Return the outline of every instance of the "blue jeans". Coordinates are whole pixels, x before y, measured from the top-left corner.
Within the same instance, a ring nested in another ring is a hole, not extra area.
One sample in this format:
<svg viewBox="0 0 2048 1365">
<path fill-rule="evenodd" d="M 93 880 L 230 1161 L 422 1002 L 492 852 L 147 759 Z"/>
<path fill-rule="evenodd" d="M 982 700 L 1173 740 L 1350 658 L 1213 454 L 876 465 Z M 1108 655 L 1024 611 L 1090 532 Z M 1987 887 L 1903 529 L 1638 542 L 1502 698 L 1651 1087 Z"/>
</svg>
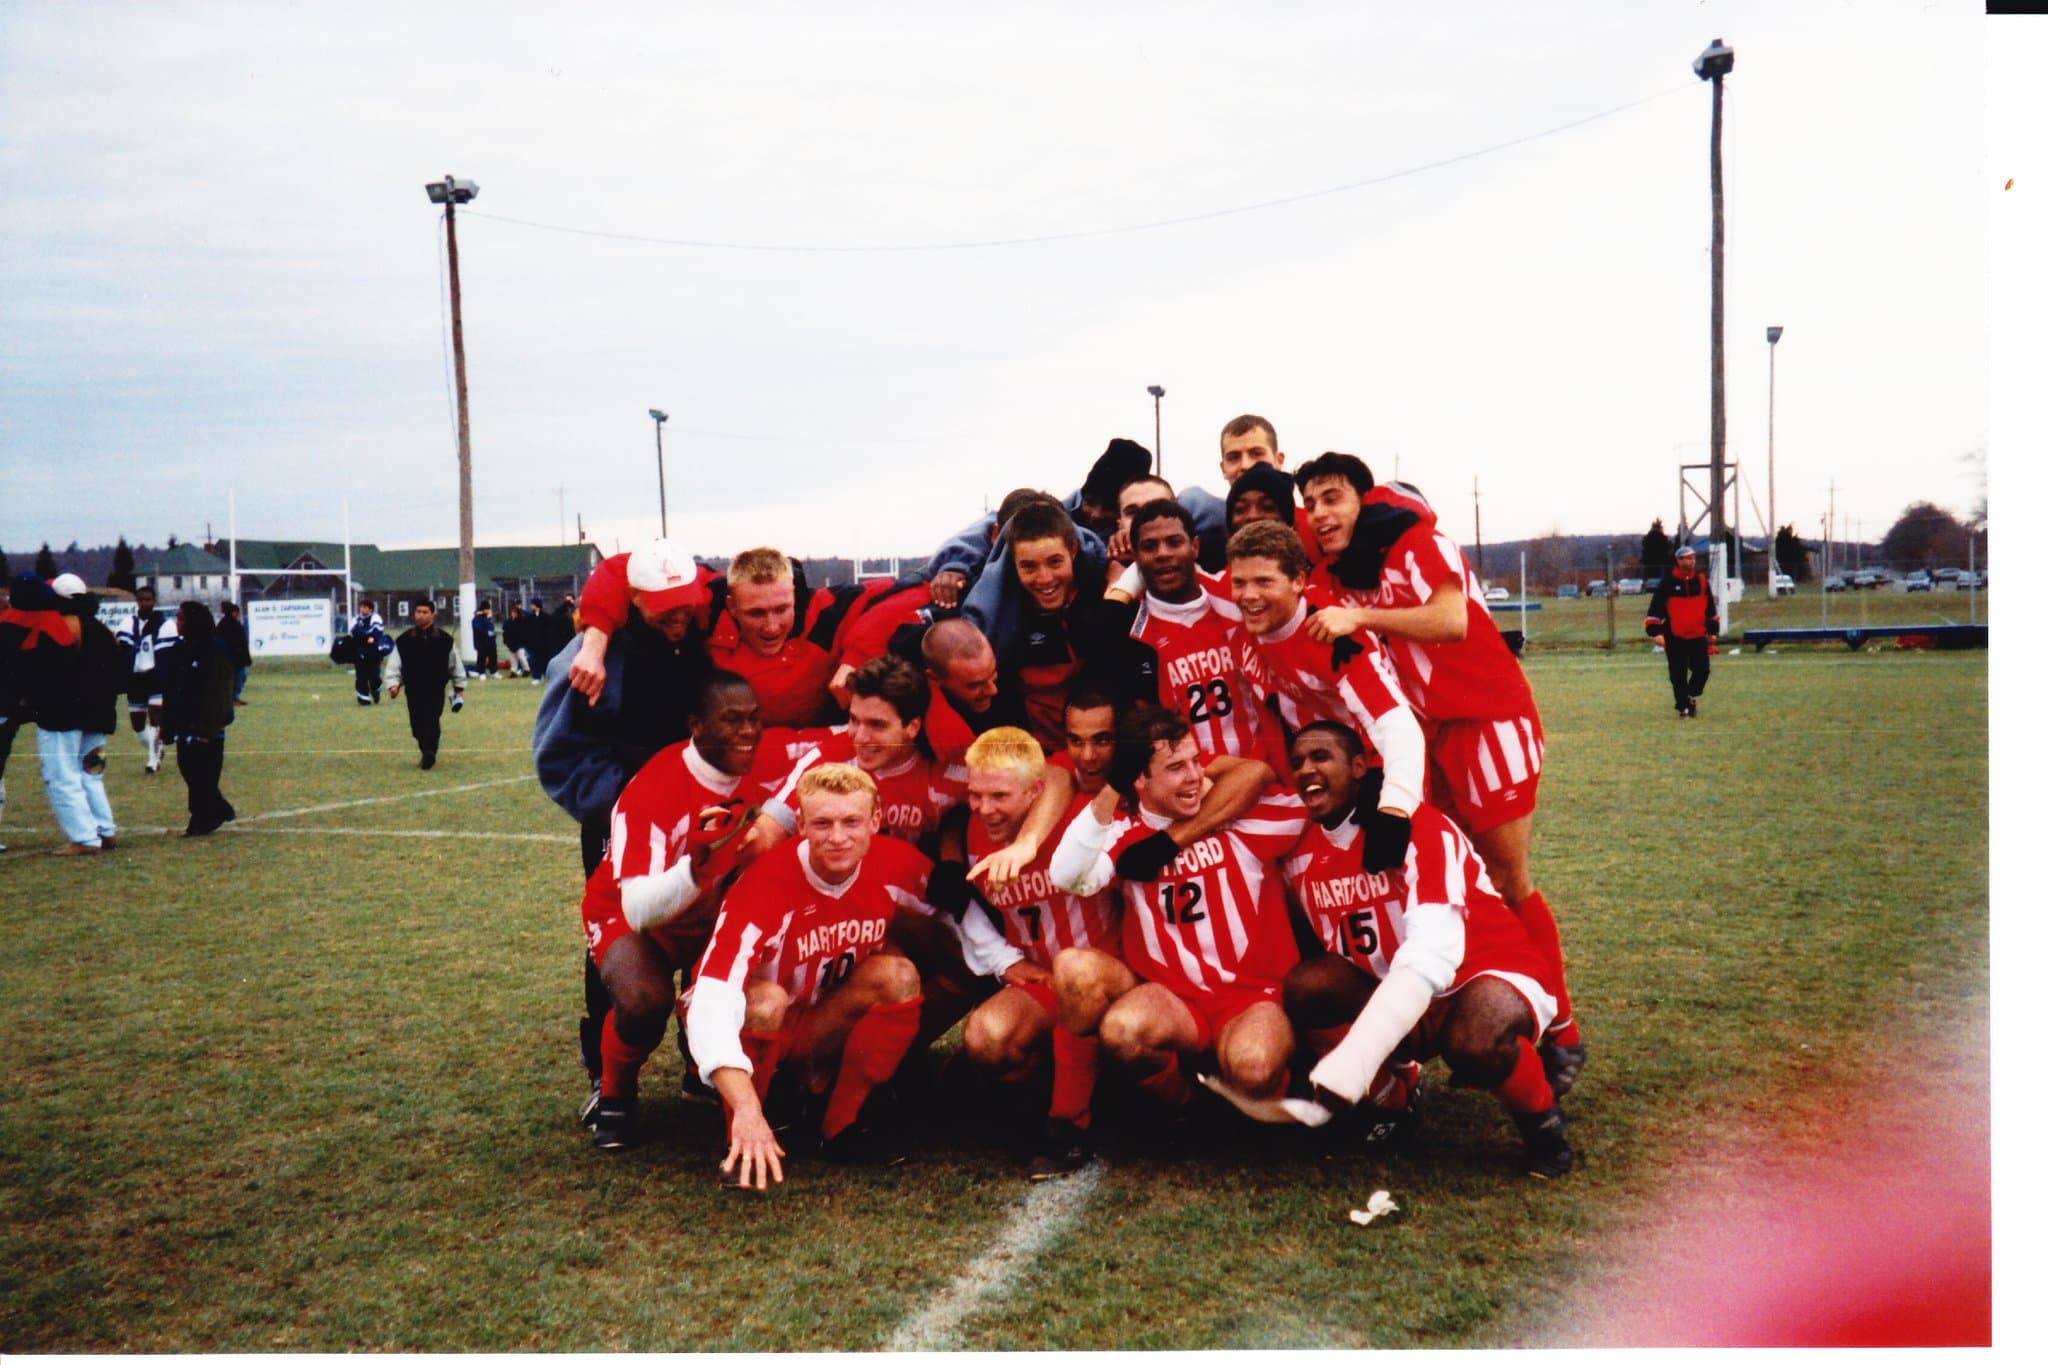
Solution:
<svg viewBox="0 0 2048 1365">
<path fill-rule="evenodd" d="M 47 797 L 60 827 L 70 842 L 99 848 L 101 841 L 98 825 L 87 793 L 83 765 L 85 734 L 81 731 L 50 731 L 38 727 L 37 735 L 42 777 Z"/>
<path fill-rule="evenodd" d="M 105 748 L 112 736 L 87 731 L 81 734 L 81 763 L 84 790 L 90 813 L 102 839 L 114 836 L 118 831 L 106 794 L 104 778 L 105 762 Z"/>
</svg>

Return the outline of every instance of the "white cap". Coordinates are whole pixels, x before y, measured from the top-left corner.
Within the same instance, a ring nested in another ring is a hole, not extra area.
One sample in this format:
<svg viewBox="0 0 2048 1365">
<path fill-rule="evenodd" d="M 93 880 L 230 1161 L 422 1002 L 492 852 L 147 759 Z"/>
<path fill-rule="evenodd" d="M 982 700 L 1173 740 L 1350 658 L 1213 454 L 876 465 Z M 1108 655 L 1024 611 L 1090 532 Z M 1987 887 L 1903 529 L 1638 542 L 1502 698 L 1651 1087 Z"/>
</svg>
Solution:
<svg viewBox="0 0 2048 1365">
<path fill-rule="evenodd" d="M 50 587 L 57 596 L 68 599 L 86 594 L 88 590 L 87 584 L 77 575 L 72 573 L 64 573 L 51 580 Z"/>
<path fill-rule="evenodd" d="M 628 586 L 638 594 L 643 612 L 659 614 L 683 605 L 695 606 L 708 600 L 708 572 L 674 542 L 667 539 L 657 539 L 631 553 L 627 567 Z"/>
</svg>

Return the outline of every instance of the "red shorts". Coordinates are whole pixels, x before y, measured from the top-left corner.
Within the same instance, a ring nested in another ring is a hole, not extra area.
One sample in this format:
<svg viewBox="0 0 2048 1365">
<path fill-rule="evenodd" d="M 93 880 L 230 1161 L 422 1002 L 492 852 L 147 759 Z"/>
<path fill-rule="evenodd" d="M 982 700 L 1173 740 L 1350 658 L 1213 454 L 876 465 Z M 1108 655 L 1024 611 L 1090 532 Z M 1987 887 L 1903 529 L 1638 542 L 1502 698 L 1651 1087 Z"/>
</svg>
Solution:
<svg viewBox="0 0 2048 1365">
<path fill-rule="evenodd" d="M 1428 759 L 1428 800 L 1450 814 L 1469 835 L 1483 833 L 1534 812 L 1542 761 L 1543 737 L 1540 719 L 1533 710 L 1509 719 L 1464 719 L 1424 725 Z"/>
<path fill-rule="evenodd" d="M 1031 999 L 1050 1019 L 1057 1020 L 1057 1013 L 1054 995 L 1049 982 L 1004 983 L 1003 989 L 1019 991 Z"/>
<path fill-rule="evenodd" d="M 1175 996 L 1189 1008 L 1197 1023 L 1198 1041 L 1195 1051 L 1213 1052 L 1217 1037 L 1226 1025 L 1252 1007 L 1263 1002 L 1280 1003 L 1281 993 L 1277 985 L 1259 987 L 1226 985 L 1207 992 L 1187 994 L 1176 991 Z"/>
<path fill-rule="evenodd" d="M 693 968 L 708 944 L 710 926 L 697 923 L 698 917 L 686 915 L 643 932 L 643 937 L 663 955 L 673 969 L 683 972 Z M 607 902 L 586 894 L 581 909 L 591 961 L 601 969 L 605 955 L 615 943 L 636 933 L 626 921 L 616 901 Z"/>
</svg>

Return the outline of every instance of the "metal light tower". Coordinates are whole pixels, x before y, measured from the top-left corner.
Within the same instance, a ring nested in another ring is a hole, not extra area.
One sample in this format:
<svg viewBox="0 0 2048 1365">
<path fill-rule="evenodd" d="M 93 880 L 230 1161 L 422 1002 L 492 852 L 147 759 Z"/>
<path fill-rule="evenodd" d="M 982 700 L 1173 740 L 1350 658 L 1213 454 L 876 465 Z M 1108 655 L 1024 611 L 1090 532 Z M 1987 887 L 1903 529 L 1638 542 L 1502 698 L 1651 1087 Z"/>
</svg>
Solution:
<svg viewBox="0 0 2048 1365">
<path fill-rule="evenodd" d="M 1147 391 L 1155 400 L 1155 474 L 1163 475 L 1163 451 L 1161 445 L 1160 404 L 1165 392 L 1163 386 L 1155 384 L 1148 386 Z"/>
<path fill-rule="evenodd" d="M 1697 77 L 1711 82 L 1713 91 L 1710 140 L 1711 252 L 1710 506 L 1712 534 L 1715 544 L 1726 544 L 1725 503 L 1725 432 L 1726 428 L 1724 366 L 1724 227 L 1721 148 L 1723 78 L 1732 69 L 1735 54 L 1717 38 L 1694 61 L 1693 70 Z"/>
<path fill-rule="evenodd" d="M 475 661 L 474 640 L 467 624 L 477 611 L 474 558 L 471 444 L 460 298 L 455 213 L 456 205 L 471 202 L 480 191 L 473 181 L 459 180 L 450 175 L 424 186 L 431 202 L 444 206 L 449 268 L 452 342 L 458 415 L 459 498 L 458 619 L 453 632 L 465 663 Z"/>
<path fill-rule="evenodd" d="M 1775 348 L 1785 330 L 1782 326 L 1768 326 L 1766 332 L 1770 361 L 1770 373 L 1767 438 L 1768 482 L 1767 504 L 1768 512 L 1767 597 L 1775 595 L 1775 579 L 1778 569 L 1775 558 L 1777 527 L 1775 519 L 1775 458 L 1774 435 L 1775 409 Z"/>
<path fill-rule="evenodd" d="M 668 414 L 658 409 L 649 408 L 649 416 L 654 420 L 657 443 L 657 463 L 661 521 L 661 535 L 665 539 L 668 534 L 666 515 L 665 484 L 665 462 L 662 444 L 662 427 L 668 418 Z"/>
</svg>

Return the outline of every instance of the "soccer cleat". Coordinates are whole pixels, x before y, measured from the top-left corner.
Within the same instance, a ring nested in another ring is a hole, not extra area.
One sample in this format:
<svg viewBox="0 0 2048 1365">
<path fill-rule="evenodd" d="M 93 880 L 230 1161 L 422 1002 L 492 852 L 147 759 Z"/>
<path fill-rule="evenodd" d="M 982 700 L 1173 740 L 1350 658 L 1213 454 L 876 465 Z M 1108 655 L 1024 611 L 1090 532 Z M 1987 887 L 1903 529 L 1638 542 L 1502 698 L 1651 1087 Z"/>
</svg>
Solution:
<svg viewBox="0 0 2048 1365">
<path fill-rule="evenodd" d="M 901 1165 L 907 1160 L 907 1154 L 892 1134 L 863 1121 L 856 1121 L 838 1133 L 819 1142 L 818 1156 L 835 1164 L 886 1167 Z"/>
<path fill-rule="evenodd" d="M 601 1081 L 596 1075 L 590 1078 L 590 1089 L 579 1110 L 578 1121 L 579 1126 L 589 1128 L 594 1126 L 601 1099 Z"/>
<path fill-rule="evenodd" d="M 160 770 L 160 763 L 156 762 L 151 762 L 146 764 L 144 772 L 145 776 L 153 776 L 158 774 Z"/>
<path fill-rule="evenodd" d="M 1547 1041 L 1539 1047 L 1539 1054 L 1554 1097 L 1560 1099 L 1570 1092 L 1587 1058 L 1587 1050 L 1584 1042 L 1569 1047 Z"/>
<path fill-rule="evenodd" d="M 1425 1102 L 1425 1088 L 1418 1079 L 1408 1084 L 1404 1101 L 1397 1107 L 1362 1106 L 1353 1112 L 1350 1120 L 1358 1134 L 1361 1145 L 1370 1148 L 1406 1148 L 1414 1142 L 1421 1126 Z"/>
<path fill-rule="evenodd" d="M 1696 718 L 1698 715 L 1698 702 L 1696 697 L 1689 702 L 1685 713 L 1688 718 Z"/>
<path fill-rule="evenodd" d="M 618 1151 L 632 1146 L 636 1138 L 637 1102 L 635 1098 L 600 1096 L 593 1120 L 593 1143 L 599 1150 Z"/>
<path fill-rule="evenodd" d="M 1088 1131 L 1065 1119 L 1048 1118 L 1042 1135 L 1026 1168 L 1027 1180 L 1038 1182 L 1063 1177 L 1085 1168 L 1094 1158 L 1093 1138 Z"/>
<path fill-rule="evenodd" d="M 435 766 L 436 758 L 436 754 L 430 751 L 423 754 L 420 761 L 419 766 L 422 770 L 430 770 Z"/>
<path fill-rule="evenodd" d="M 1531 1176 L 1546 1179 L 1562 1177 L 1572 1169 L 1576 1156 L 1566 1137 L 1566 1124 L 1560 1109 L 1554 1106 L 1540 1114 L 1515 1115 L 1515 1121 L 1525 1143 L 1524 1170 Z"/>
</svg>

